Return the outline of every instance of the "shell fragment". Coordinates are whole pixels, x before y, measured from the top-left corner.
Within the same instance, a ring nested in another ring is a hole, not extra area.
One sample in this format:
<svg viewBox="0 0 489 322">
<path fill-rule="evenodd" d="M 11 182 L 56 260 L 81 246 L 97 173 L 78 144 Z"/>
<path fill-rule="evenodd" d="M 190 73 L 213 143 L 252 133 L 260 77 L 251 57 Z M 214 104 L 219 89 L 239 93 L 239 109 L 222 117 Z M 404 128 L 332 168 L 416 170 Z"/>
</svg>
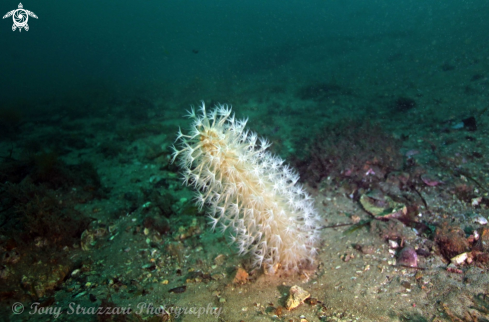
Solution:
<svg viewBox="0 0 489 322">
<path fill-rule="evenodd" d="M 310 297 L 310 293 L 306 291 L 300 287 L 296 285 L 295 285 L 290 288 L 289 292 L 289 296 L 286 302 L 286 308 L 287 310 L 291 310 L 297 307 L 301 304 L 308 298 Z"/>
</svg>

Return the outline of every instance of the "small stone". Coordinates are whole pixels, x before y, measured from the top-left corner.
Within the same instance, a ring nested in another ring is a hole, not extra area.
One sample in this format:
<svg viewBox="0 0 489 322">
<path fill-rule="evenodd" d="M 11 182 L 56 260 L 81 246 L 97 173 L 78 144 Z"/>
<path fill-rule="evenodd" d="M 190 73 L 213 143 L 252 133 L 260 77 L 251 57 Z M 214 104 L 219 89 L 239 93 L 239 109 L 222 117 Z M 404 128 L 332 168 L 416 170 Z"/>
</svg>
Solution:
<svg viewBox="0 0 489 322">
<path fill-rule="evenodd" d="M 372 245 L 357 245 L 356 249 L 357 248 L 359 250 L 364 254 L 373 254 L 375 251 L 375 247 Z"/>
<path fill-rule="evenodd" d="M 286 302 L 286 308 L 287 310 L 291 310 L 297 307 L 301 304 L 308 298 L 310 297 L 310 293 L 306 291 L 300 287 L 296 285 L 295 285 L 290 288 L 289 292 L 289 296 Z"/>
<path fill-rule="evenodd" d="M 444 183 L 444 182 L 437 178 L 435 175 L 426 173 L 421 175 L 421 180 L 428 186 L 432 187 L 437 186 Z"/>
<path fill-rule="evenodd" d="M 416 252 L 413 247 L 405 246 L 399 253 L 397 261 L 397 264 L 403 266 L 413 267 L 417 267 L 418 259 L 418 257 Z"/>
<path fill-rule="evenodd" d="M 422 271 L 417 271 L 415 275 L 415 279 L 417 280 L 421 280 L 419 279 L 423 278 L 424 274 L 423 275 Z"/>
<path fill-rule="evenodd" d="M 409 289 L 411 288 L 411 283 L 407 282 L 409 281 L 404 281 L 402 282 L 401 283 L 401 284 L 404 288 Z"/>
<path fill-rule="evenodd" d="M 360 222 L 361 218 L 359 216 L 353 215 L 350 219 L 353 224 L 356 224 Z"/>
<path fill-rule="evenodd" d="M 224 278 L 225 276 L 223 274 L 219 273 L 218 274 L 214 274 L 210 277 L 214 280 L 220 280 Z"/>
<path fill-rule="evenodd" d="M 91 231 L 87 230 L 86 230 L 82 233 L 80 242 L 82 250 L 86 251 L 90 250 L 91 246 L 93 246 L 95 243 L 95 239 L 94 235 Z"/>
<path fill-rule="evenodd" d="M 214 257 L 214 264 L 219 266 L 224 264 L 224 263 L 226 260 L 226 256 L 222 254 L 218 255 L 215 259 Z"/>
</svg>

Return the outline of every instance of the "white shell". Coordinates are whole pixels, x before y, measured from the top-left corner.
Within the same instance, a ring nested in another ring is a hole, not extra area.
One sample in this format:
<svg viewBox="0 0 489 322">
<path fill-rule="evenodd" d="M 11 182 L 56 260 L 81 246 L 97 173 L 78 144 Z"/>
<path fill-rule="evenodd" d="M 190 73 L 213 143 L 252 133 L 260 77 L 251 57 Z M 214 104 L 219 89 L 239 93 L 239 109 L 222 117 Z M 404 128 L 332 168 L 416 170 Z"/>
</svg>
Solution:
<svg viewBox="0 0 489 322">
<path fill-rule="evenodd" d="M 480 215 L 476 216 L 473 220 L 474 222 L 479 224 L 482 225 L 486 225 L 488 222 L 488 220 L 484 217 Z"/>
<path fill-rule="evenodd" d="M 399 246 L 399 245 L 396 241 L 392 240 L 390 240 L 388 241 L 389 245 L 389 248 L 393 249 L 397 249 Z"/>
<path fill-rule="evenodd" d="M 467 260 L 468 254 L 467 252 L 463 253 L 462 253 L 452 258 L 451 257 L 451 262 L 456 265 L 459 265 L 463 263 Z"/>
<path fill-rule="evenodd" d="M 310 297 L 310 293 L 306 291 L 300 287 L 296 285 L 295 285 L 290 288 L 289 292 L 289 296 L 286 302 L 286 308 L 287 310 L 291 310 L 297 307 L 305 301 L 303 300 L 305 300 Z"/>
</svg>

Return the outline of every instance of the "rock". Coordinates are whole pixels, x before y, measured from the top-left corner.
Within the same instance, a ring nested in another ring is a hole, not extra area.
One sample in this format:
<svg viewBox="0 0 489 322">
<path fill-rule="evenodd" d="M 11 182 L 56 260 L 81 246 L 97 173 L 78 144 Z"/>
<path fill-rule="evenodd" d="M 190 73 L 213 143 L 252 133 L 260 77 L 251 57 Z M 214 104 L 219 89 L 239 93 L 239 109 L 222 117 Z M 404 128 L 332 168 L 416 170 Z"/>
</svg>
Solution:
<svg viewBox="0 0 489 322">
<path fill-rule="evenodd" d="M 413 267 L 417 267 L 418 257 L 416 252 L 414 248 L 407 246 L 406 245 L 399 253 L 397 261 L 397 264 L 402 266 Z"/>
<path fill-rule="evenodd" d="M 80 240 L 82 250 L 87 251 L 94 245 L 95 245 L 95 239 L 93 233 L 89 230 L 88 229 L 84 231 L 81 236 L 81 242 Z"/>
<path fill-rule="evenodd" d="M 86 251 L 90 250 L 93 246 L 95 246 L 97 240 L 103 237 L 107 234 L 107 229 L 102 227 L 99 228 L 87 229 L 82 233 L 80 242 L 82 250 Z"/>
<path fill-rule="evenodd" d="M 432 187 L 440 185 L 445 183 L 439 179 L 434 175 L 433 174 L 425 173 L 427 174 L 422 174 L 420 177 L 423 182 L 428 186 Z"/>
<path fill-rule="evenodd" d="M 71 267 L 62 265 L 58 265 L 47 268 L 40 273 L 34 269 L 22 277 L 21 284 L 22 288 L 31 296 L 36 299 L 44 297 L 52 291 L 56 289 L 63 281 L 69 272 Z"/>
<path fill-rule="evenodd" d="M 170 230 L 170 224 L 168 219 L 160 215 L 154 213 L 149 215 L 144 219 L 143 224 L 146 230 L 147 229 L 154 230 L 158 232 L 163 235 L 169 232 Z M 145 235 L 147 235 L 146 233 L 145 231 Z"/>
<path fill-rule="evenodd" d="M 296 285 L 295 285 L 290 288 L 289 292 L 289 296 L 286 302 L 286 306 L 287 310 L 291 310 L 297 307 L 301 304 L 308 298 L 310 297 L 310 293 L 306 291 L 300 287 Z"/>
<path fill-rule="evenodd" d="M 445 223 L 436 229 L 435 236 L 435 241 L 438 245 L 441 253 L 446 259 L 450 259 L 456 256 L 469 250 L 469 242 L 465 236 L 465 232 L 459 227 L 455 225 L 451 226 Z"/>
<path fill-rule="evenodd" d="M 214 264 L 218 266 L 222 266 L 225 262 L 227 258 L 224 254 L 220 254 L 215 258 L 214 259 Z"/>
<path fill-rule="evenodd" d="M 476 131 L 477 129 L 477 123 L 475 117 L 471 116 L 469 117 L 462 120 L 462 121 L 464 125 L 464 129 L 465 129 L 468 131 Z"/>
<path fill-rule="evenodd" d="M 355 244 L 354 247 L 357 250 L 363 253 L 364 254 L 373 254 L 375 251 L 375 247 L 372 245 L 367 245 Z"/>
<path fill-rule="evenodd" d="M 248 280 L 249 275 L 244 269 L 240 267 L 237 271 L 233 281 L 234 284 L 245 284 Z"/>
</svg>

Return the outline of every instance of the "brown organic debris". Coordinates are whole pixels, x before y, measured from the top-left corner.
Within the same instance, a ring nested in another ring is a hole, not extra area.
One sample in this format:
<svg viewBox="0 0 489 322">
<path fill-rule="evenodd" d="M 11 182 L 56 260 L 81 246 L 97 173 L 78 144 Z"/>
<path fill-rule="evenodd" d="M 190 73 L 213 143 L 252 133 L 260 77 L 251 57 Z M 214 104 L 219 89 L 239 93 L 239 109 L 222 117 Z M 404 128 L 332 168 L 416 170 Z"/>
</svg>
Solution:
<svg viewBox="0 0 489 322">
<path fill-rule="evenodd" d="M 233 283 L 236 284 L 245 284 L 248 280 L 249 275 L 243 268 L 239 267 L 236 272 L 236 274 L 233 280 Z"/>
</svg>

